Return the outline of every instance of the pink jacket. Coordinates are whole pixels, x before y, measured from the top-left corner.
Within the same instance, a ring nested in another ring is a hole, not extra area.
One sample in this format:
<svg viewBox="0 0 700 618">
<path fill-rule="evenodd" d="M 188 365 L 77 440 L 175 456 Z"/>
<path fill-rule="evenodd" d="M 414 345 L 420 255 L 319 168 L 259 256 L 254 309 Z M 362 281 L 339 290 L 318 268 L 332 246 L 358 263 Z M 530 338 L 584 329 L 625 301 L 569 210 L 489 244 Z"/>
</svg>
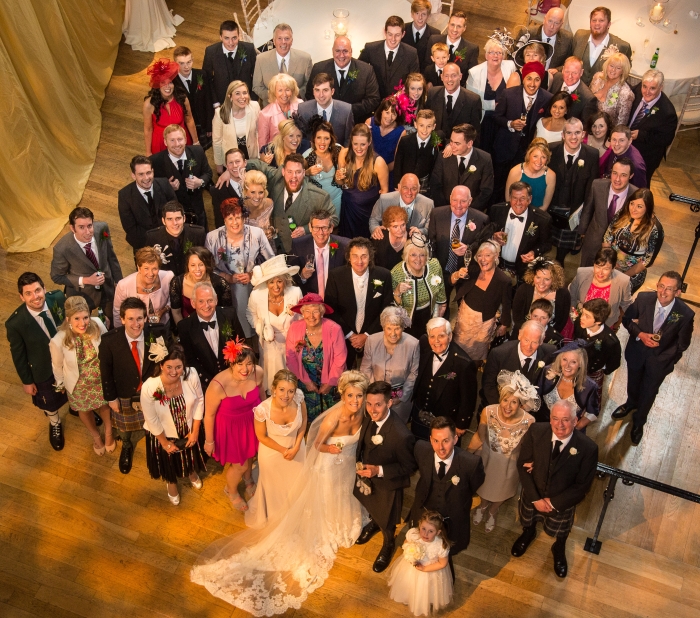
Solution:
<svg viewBox="0 0 700 618">
<path fill-rule="evenodd" d="M 333 321 L 323 318 L 322 323 L 322 340 L 324 356 L 321 379 L 321 383 L 336 386 L 340 375 L 345 371 L 347 351 L 341 327 Z M 310 378 L 302 365 L 301 350 L 297 351 L 296 346 L 299 341 L 303 341 L 305 336 L 306 323 L 303 319 L 291 323 L 287 334 L 286 345 L 286 359 L 288 369 L 303 382 L 311 382 Z"/>
<path fill-rule="evenodd" d="M 271 142 L 274 137 L 279 133 L 278 124 L 286 119 L 287 115 L 281 111 L 278 103 L 271 103 L 264 107 L 261 111 L 258 117 L 258 143 L 260 148 Z M 302 99 L 298 99 L 291 103 L 289 113 L 297 112 L 299 104 L 303 102 Z"/>
</svg>

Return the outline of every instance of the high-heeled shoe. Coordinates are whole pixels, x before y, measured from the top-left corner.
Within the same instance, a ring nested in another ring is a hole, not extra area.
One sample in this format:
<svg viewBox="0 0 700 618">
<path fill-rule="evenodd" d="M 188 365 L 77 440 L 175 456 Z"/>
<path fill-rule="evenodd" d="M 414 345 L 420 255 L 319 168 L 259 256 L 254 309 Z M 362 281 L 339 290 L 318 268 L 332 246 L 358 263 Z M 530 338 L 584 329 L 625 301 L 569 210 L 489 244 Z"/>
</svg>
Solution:
<svg viewBox="0 0 700 618">
<path fill-rule="evenodd" d="M 105 445 L 105 449 L 108 454 L 110 454 L 114 452 L 116 448 L 116 440 L 114 440 L 112 431 L 110 430 L 109 432 L 105 431 L 104 441 Z M 109 437 L 113 439 L 112 445 L 111 446 L 107 445 L 107 438 Z"/>
<path fill-rule="evenodd" d="M 494 515 L 490 514 L 485 525 L 485 532 L 488 533 L 492 532 L 494 530 L 496 523 L 496 519 Z"/>
<path fill-rule="evenodd" d="M 257 488 L 257 484 L 251 478 L 250 481 L 245 481 L 245 491 L 249 496 L 251 498 L 254 496 Z"/>
<path fill-rule="evenodd" d="M 196 480 L 192 480 L 191 476 L 189 479 L 191 484 L 193 488 L 198 489 L 198 490 L 202 488 L 203 484 L 201 479 L 197 474 L 196 476 Z"/>
<path fill-rule="evenodd" d="M 233 508 L 239 511 L 244 512 L 248 511 L 249 508 L 245 500 L 236 492 L 235 498 L 231 496 L 227 488 L 228 487 L 224 487 L 224 493 L 228 498 Z"/>
<path fill-rule="evenodd" d="M 104 444 L 100 447 L 97 446 L 98 440 L 101 444 L 102 441 L 100 436 L 98 432 L 97 437 L 93 436 L 93 449 L 96 455 L 101 456 L 105 455 L 106 450 L 106 446 L 105 448 Z"/>
<path fill-rule="evenodd" d="M 166 488 L 166 492 L 168 496 L 170 502 L 175 506 L 179 505 L 180 503 L 180 495 L 178 491 L 178 494 L 174 496 L 170 495 Z"/>
</svg>

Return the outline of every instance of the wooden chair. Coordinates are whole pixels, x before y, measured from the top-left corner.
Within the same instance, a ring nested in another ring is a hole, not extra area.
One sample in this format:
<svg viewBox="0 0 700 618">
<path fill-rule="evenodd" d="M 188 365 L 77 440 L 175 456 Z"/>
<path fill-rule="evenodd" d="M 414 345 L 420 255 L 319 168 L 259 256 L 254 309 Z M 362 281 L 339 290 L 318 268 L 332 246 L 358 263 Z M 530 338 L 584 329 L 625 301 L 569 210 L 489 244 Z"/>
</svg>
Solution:
<svg viewBox="0 0 700 618">
<path fill-rule="evenodd" d="M 697 130 L 700 126 L 700 83 L 694 83 L 690 86 L 683 105 L 679 114 L 679 119 L 676 131 L 676 135 L 680 132 L 692 130 Z M 670 151 L 675 141 L 675 136 L 674 140 L 667 150 L 667 156 Z"/>
<path fill-rule="evenodd" d="M 260 3 L 260 0 L 241 0 L 241 5 L 247 34 L 251 32 L 251 26 L 254 26 L 257 19 L 259 18 L 262 11 Z"/>
</svg>

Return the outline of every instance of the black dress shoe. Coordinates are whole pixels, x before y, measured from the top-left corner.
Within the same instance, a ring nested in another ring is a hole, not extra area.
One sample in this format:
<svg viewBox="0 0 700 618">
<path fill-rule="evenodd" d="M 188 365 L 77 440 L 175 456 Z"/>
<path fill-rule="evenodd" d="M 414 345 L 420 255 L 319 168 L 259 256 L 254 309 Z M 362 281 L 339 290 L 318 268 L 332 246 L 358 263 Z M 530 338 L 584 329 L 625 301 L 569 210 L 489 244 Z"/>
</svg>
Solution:
<svg viewBox="0 0 700 618">
<path fill-rule="evenodd" d="M 526 529 L 516 541 L 513 545 L 511 550 L 511 554 L 515 557 L 519 557 L 523 555 L 526 551 L 529 546 L 536 536 L 536 531 Z"/>
<path fill-rule="evenodd" d="M 614 411 L 611 415 L 613 419 L 621 419 L 625 417 L 630 413 L 635 412 L 636 408 L 629 407 L 625 404 L 623 404 L 614 410 Z"/>
<path fill-rule="evenodd" d="M 374 521 L 370 521 L 363 529 L 359 537 L 354 544 L 361 545 L 366 544 L 372 537 L 380 531 L 379 527 Z"/>
<path fill-rule="evenodd" d="M 640 443 L 643 436 L 643 427 L 639 427 L 633 426 L 631 430 L 630 437 L 632 444 L 636 446 Z"/>
<path fill-rule="evenodd" d="M 556 542 L 552 546 L 551 550 L 553 555 L 554 561 L 553 569 L 555 573 L 558 577 L 563 578 L 567 576 L 568 568 L 565 552 L 565 546 Z"/>
<path fill-rule="evenodd" d="M 119 462 L 119 469 L 122 474 L 127 474 L 131 471 L 133 460 L 133 448 L 129 442 L 123 442 Z"/>
<path fill-rule="evenodd" d="M 63 449 L 65 444 L 63 430 L 62 425 L 60 422 L 56 425 L 49 424 L 49 440 L 51 445 L 54 450 L 59 451 Z"/>
<path fill-rule="evenodd" d="M 73 408 L 69 407 L 69 414 L 76 417 L 79 417 L 79 413 L 75 410 Z"/>
<path fill-rule="evenodd" d="M 101 417 L 97 413 L 93 412 L 95 420 L 95 423 L 97 427 L 103 425 L 103 421 Z"/>
<path fill-rule="evenodd" d="M 383 572 L 389 565 L 393 556 L 395 548 L 395 544 L 393 538 L 389 542 L 385 542 L 373 565 L 373 571 L 377 573 Z"/>
</svg>

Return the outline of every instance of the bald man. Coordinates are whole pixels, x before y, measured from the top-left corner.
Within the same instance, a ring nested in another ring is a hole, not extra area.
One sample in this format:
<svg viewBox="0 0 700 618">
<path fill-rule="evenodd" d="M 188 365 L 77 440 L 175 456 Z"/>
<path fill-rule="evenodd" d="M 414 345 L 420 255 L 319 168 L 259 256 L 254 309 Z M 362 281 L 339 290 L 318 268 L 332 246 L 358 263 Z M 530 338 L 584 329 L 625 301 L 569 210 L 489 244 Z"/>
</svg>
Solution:
<svg viewBox="0 0 700 618">
<path fill-rule="evenodd" d="M 369 223 L 371 237 L 376 240 L 380 240 L 384 237 L 385 229 L 382 224 L 382 217 L 385 210 L 391 206 L 399 206 L 406 210 L 408 216 L 407 229 L 410 235 L 415 231 L 428 235 L 429 218 L 434 206 L 433 200 L 420 194 L 420 183 L 417 175 L 408 173 L 404 175 L 400 180 L 397 191 L 381 194 L 372 211 Z"/>
</svg>

